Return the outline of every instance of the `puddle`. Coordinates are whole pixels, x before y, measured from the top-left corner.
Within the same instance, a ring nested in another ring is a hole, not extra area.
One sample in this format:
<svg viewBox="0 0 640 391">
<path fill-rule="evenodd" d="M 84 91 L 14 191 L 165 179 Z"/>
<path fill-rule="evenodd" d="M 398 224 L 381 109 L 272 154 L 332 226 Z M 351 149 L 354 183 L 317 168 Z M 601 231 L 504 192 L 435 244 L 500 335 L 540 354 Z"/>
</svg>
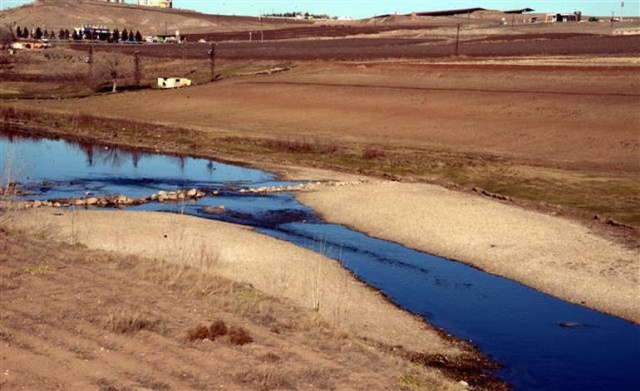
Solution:
<svg viewBox="0 0 640 391">
<path fill-rule="evenodd" d="M 571 389 L 634 390 L 640 382 L 637 365 L 640 360 L 640 328 L 626 321 L 559 300 L 508 280 L 488 274 L 463 264 L 416 251 L 394 243 L 373 238 L 338 225 L 326 224 L 309 208 L 297 202 L 291 193 L 256 194 L 240 193 L 241 188 L 298 184 L 278 181 L 271 173 L 200 159 L 145 154 L 95 146 L 74 144 L 51 140 L 0 139 L 0 172 L 6 172 L 6 162 L 10 161 L 22 190 L 31 194 L 24 198 L 53 199 L 63 197 L 82 197 L 86 194 L 124 194 L 130 197 L 146 197 L 160 190 L 195 188 L 218 193 L 215 197 L 209 196 L 195 202 L 173 203 L 148 203 L 130 209 L 177 212 L 256 227 L 261 232 L 325 254 L 339 261 L 357 277 L 379 290 L 397 305 L 423 317 L 431 323 L 462 339 L 470 341 L 505 366 L 497 374 L 516 389 L 527 390 Z"/>
</svg>

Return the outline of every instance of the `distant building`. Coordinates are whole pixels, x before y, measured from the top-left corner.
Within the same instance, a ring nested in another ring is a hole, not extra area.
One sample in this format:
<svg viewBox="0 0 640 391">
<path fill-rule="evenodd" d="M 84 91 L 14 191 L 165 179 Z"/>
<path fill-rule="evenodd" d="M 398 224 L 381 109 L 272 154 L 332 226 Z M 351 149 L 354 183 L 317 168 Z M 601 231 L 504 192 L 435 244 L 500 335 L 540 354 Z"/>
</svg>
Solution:
<svg viewBox="0 0 640 391">
<path fill-rule="evenodd" d="M 104 0 L 107 2 L 120 3 L 124 3 L 124 0 Z"/>
<path fill-rule="evenodd" d="M 138 0 L 138 5 L 142 6 L 146 6 L 164 8 L 172 8 L 172 0 Z"/>
<path fill-rule="evenodd" d="M 50 46 L 48 43 L 39 41 L 26 41 L 22 42 L 15 42 L 11 44 L 11 49 L 16 50 L 37 50 L 49 48 Z"/>
<path fill-rule="evenodd" d="M 81 39 L 88 40 L 94 40 L 105 41 L 109 39 L 112 35 L 112 31 L 106 27 L 100 26 L 85 25 L 80 28 L 74 28 L 75 35 Z"/>
<path fill-rule="evenodd" d="M 572 13 L 563 13 L 551 14 L 547 14 L 545 21 L 548 22 L 580 22 L 582 17 L 581 11 L 576 11 Z"/>
<path fill-rule="evenodd" d="M 169 89 L 186 87 L 191 86 L 191 80 L 186 78 L 181 78 L 167 77 L 165 78 L 161 77 L 157 79 L 157 84 L 159 88 L 165 89 Z"/>
</svg>

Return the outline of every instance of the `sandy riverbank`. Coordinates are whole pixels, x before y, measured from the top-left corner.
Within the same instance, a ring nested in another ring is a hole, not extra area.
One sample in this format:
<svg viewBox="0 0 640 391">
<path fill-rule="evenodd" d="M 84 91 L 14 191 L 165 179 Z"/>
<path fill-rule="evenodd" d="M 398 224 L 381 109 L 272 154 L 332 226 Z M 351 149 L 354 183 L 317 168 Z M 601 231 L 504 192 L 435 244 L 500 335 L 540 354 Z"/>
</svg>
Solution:
<svg viewBox="0 0 640 391">
<path fill-rule="evenodd" d="M 189 216 L 148 212 L 102 211 L 68 211 L 48 209 L 21 213 L 12 226 L 33 233 L 41 232 L 57 240 L 82 244 L 90 248 L 163 260 L 175 264 L 185 264 L 235 281 L 247 283 L 268 294 L 289 299 L 303 307 L 316 309 L 325 320 L 338 328 L 359 336 L 391 346 L 401 345 L 409 351 L 430 352 L 456 357 L 466 352 L 466 347 L 446 339 L 418 318 L 396 308 L 377 293 L 356 280 L 335 262 L 321 255 L 254 232 L 248 228 Z"/>
<path fill-rule="evenodd" d="M 416 249 L 464 262 L 494 274 L 506 277 L 552 295 L 636 322 L 640 322 L 640 314 L 638 278 L 640 269 L 640 257 L 638 253 L 596 235 L 580 224 L 564 219 L 525 210 L 518 207 L 472 195 L 452 191 L 433 185 L 377 181 L 352 186 L 319 188 L 312 192 L 300 194 L 299 199 L 323 215 L 330 221 L 346 225 L 374 236 L 394 241 Z"/>
</svg>

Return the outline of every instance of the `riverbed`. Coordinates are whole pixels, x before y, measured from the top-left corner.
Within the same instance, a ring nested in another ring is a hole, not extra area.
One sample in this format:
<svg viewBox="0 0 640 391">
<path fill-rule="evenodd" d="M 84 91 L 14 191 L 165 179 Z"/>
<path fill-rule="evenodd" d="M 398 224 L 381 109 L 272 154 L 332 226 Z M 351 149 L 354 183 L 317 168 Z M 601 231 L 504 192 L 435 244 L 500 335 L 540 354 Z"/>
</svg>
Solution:
<svg viewBox="0 0 640 391">
<path fill-rule="evenodd" d="M 489 274 L 456 261 L 441 258 L 391 242 L 377 239 L 339 225 L 328 224 L 310 208 L 298 202 L 292 193 L 250 193 L 246 189 L 301 184 L 281 181 L 273 174 L 254 169 L 200 159 L 146 154 L 101 146 L 72 144 L 57 140 L 28 140 L 15 137 L 0 140 L 1 172 L 13 171 L 12 180 L 18 183 L 24 199 L 42 199 L 77 198 L 106 194 L 122 194 L 132 197 L 144 197 L 161 190 L 199 188 L 208 196 L 196 202 L 164 203 L 151 202 L 131 208 L 186 214 L 250 226 L 263 233 L 324 254 L 338 261 L 360 279 L 383 293 L 390 301 L 461 339 L 470 341 L 495 360 L 505 365 L 496 373 L 516 389 L 632 389 L 640 379 L 634 368 L 640 357 L 640 333 L 638 326 L 624 320 L 554 298 L 512 281 Z M 204 213 L 204 206 L 220 208 L 221 214 Z"/>
</svg>

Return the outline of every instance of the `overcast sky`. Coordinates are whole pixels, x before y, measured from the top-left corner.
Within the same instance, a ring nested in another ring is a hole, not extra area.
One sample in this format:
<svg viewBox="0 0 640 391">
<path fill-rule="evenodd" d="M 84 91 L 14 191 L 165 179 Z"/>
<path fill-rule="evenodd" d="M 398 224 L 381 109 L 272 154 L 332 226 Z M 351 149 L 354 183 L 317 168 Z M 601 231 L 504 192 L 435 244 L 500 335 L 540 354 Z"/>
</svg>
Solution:
<svg viewBox="0 0 640 391">
<path fill-rule="evenodd" d="M 345 17 L 360 18 L 389 13 L 409 13 L 413 11 L 428 11 L 448 9 L 478 7 L 493 9 L 505 10 L 529 7 L 534 9 L 538 12 L 572 12 L 579 9 L 585 15 L 610 16 L 612 12 L 619 16 L 621 0 L 567 0 L 563 1 L 551 0 L 528 0 L 385 0 L 230 0 L 174 0 L 174 7 L 196 10 L 201 12 L 242 15 L 257 15 L 275 12 L 299 11 Z M 640 16 L 640 0 L 624 0 L 623 16 Z M 28 0 L 0 0 L 4 9 L 32 2 Z M 137 3 L 137 0 L 126 0 L 127 3 Z"/>
</svg>

